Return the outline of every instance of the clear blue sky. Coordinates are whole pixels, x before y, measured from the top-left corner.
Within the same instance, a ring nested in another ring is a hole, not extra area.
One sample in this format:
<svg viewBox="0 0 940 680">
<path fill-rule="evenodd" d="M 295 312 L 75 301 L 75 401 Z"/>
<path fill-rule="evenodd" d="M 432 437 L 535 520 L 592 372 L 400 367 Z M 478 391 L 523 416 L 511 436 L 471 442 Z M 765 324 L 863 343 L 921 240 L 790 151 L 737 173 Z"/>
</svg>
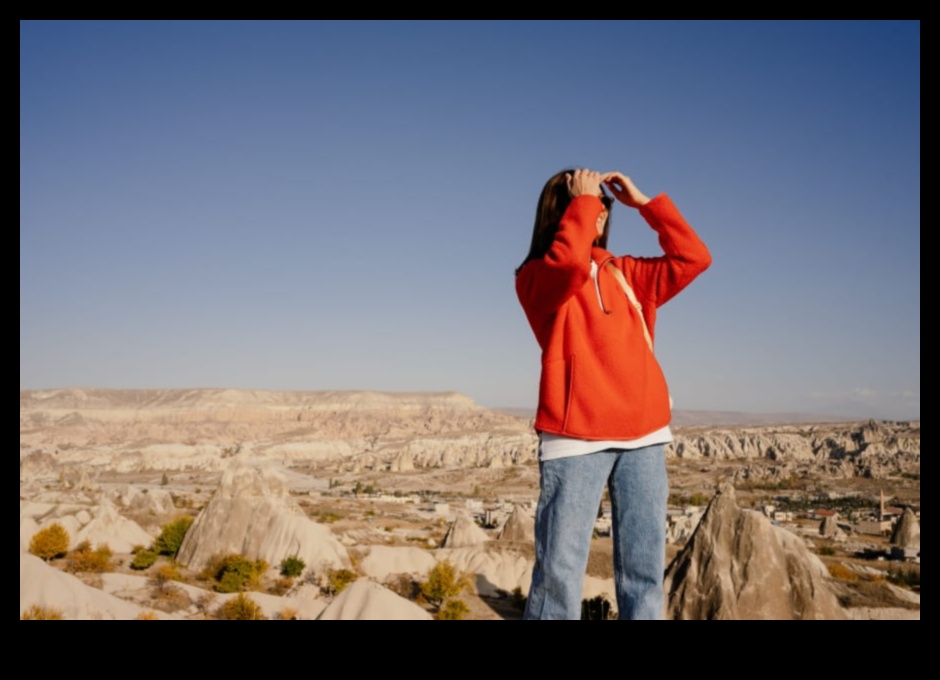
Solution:
<svg viewBox="0 0 940 680">
<path fill-rule="evenodd" d="M 485 405 L 535 407 L 539 369 L 538 348 L 513 291 L 513 272 L 528 250 L 538 191 L 549 176 L 568 165 L 623 171 L 647 194 L 668 193 L 713 252 L 713 266 L 658 314 L 657 350 L 678 409 L 808 411 L 890 418 L 920 417 L 920 22 L 536 22 L 22 22 L 20 52 L 20 389 L 58 387 L 457 390 Z M 615 206 L 609 248 L 617 254 L 659 255 L 656 237 L 634 210 Z"/>
</svg>

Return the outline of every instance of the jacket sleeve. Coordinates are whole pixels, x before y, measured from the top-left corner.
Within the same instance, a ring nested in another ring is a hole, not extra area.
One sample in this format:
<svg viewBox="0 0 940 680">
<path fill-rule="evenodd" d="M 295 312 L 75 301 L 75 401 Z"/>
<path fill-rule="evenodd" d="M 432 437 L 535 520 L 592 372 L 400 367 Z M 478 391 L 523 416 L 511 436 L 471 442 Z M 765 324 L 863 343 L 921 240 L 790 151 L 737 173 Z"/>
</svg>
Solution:
<svg viewBox="0 0 940 680">
<path fill-rule="evenodd" d="M 573 200 L 560 220 L 559 227 L 551 247 L 542 259 L 529 261 L 519 272 L 516 278 L 517 295 L 531 322 L 535 317 L 556 312 L 567 299 L 582 287 L 590 278 L 591 249 L 597 234 L 596 222 L 604 206 L 596 196 L 582 195 Z"/>
<path fill-rule="evenodd" d="M 618 262 L 639 298 L 652 301 L 656 307 L 664 304 L 684 288 L 701 273 L 710 266 L 712 259 L 709 251 L 666 194 L 660 194 L 640 208 L 641 215 L 658 234 L 659 242 L 665 254 L 658 257 L 624 257 Z"/>
</svg>

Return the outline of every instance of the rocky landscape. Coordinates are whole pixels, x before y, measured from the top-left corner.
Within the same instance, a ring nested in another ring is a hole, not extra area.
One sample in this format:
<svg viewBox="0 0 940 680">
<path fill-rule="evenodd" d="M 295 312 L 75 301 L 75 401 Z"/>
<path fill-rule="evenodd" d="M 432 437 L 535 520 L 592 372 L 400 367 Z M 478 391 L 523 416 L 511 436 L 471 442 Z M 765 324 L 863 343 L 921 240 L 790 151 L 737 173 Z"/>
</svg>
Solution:
<svg viewBox="0 0 940 680">
<path fill-rule="evenodd" d="M 122 390 L 66 389 L 20 392 L 21 619 L 57 615 L 67 619 L 186 618 L 399 619 L 466 618 L 498 620 L 520 618 L 532 563 L 532 509 L 539 490 L 535 440 L 531 420 L 486 409 L 461 394 L 395 394 L 372 392 L 275 392 L 236 390 Z M 667 454 L 673 497 L 667 582 L 667 618 L 919 619 L 920 422 L 871 422 L 677 427 Z M 610 543 L 600 519 L 584 586 L 585 602 L 613 599 Z M 893 529 L 864 535 L 864 513 L 882 493 L 899 515 Z M 69 536 L 66 549 L 41 554 L 35 547 L 56 525 Z M 809 517 L 813 503 L 844 512 Z M 781 521 L 769 507 L 797 509 Z M 893 549 L 901 561 L 878 560 Z M 442 596 L 440 578 L 451 588 Z"/>
</svg>

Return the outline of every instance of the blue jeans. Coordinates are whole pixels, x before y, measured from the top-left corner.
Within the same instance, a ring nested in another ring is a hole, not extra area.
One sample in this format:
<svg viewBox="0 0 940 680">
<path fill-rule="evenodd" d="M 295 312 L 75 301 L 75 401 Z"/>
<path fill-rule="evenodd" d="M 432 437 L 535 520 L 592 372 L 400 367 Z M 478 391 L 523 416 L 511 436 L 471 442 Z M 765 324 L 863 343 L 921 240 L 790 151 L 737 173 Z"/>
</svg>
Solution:
<svg viewBox="0 0 940 680">
<path fill-rule="evenodd" d="M 612 511 L 615 586 L 620 619 L 658 620 L 663 618 L 664 596 L 663 589 L 668 482 L 666 474 L 664 446 L 660 444 L 633 450 L 610 449 L 595 453 L 540 462 L 541 489 L 536 515 L 536 558 L 524 619 L 580 619 L 583 582 L 594 525 L 605 484 L 609 487 Z"/>
</svg>

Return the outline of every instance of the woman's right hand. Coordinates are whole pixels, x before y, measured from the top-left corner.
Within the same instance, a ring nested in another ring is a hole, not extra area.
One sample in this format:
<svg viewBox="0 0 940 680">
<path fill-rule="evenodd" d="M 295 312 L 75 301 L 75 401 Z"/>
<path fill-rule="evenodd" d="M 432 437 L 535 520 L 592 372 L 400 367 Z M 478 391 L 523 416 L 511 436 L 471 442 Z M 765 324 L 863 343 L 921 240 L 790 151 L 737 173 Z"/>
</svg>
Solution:
<svg viewBox="0 0 940 680">
<path fill-rule="evenodd" d="M 600 173 L 586 169 L 578 169 L 573 172 L 566 175 L 569 193 L 572 198 L 585 194 L 590 194 L 596 196 L 601 195 L 601 185 L 602 177 Z"/>
<path fill-rule="evenodd" d="M 630 207 L 639 208 L 649 202 L 650 200 L 646 195 L 640 192 L 629 177 L 619 172 L 607 172 L 602 175 L 601 179 L 606 186 L 620 202 Z"/>
</svg>

